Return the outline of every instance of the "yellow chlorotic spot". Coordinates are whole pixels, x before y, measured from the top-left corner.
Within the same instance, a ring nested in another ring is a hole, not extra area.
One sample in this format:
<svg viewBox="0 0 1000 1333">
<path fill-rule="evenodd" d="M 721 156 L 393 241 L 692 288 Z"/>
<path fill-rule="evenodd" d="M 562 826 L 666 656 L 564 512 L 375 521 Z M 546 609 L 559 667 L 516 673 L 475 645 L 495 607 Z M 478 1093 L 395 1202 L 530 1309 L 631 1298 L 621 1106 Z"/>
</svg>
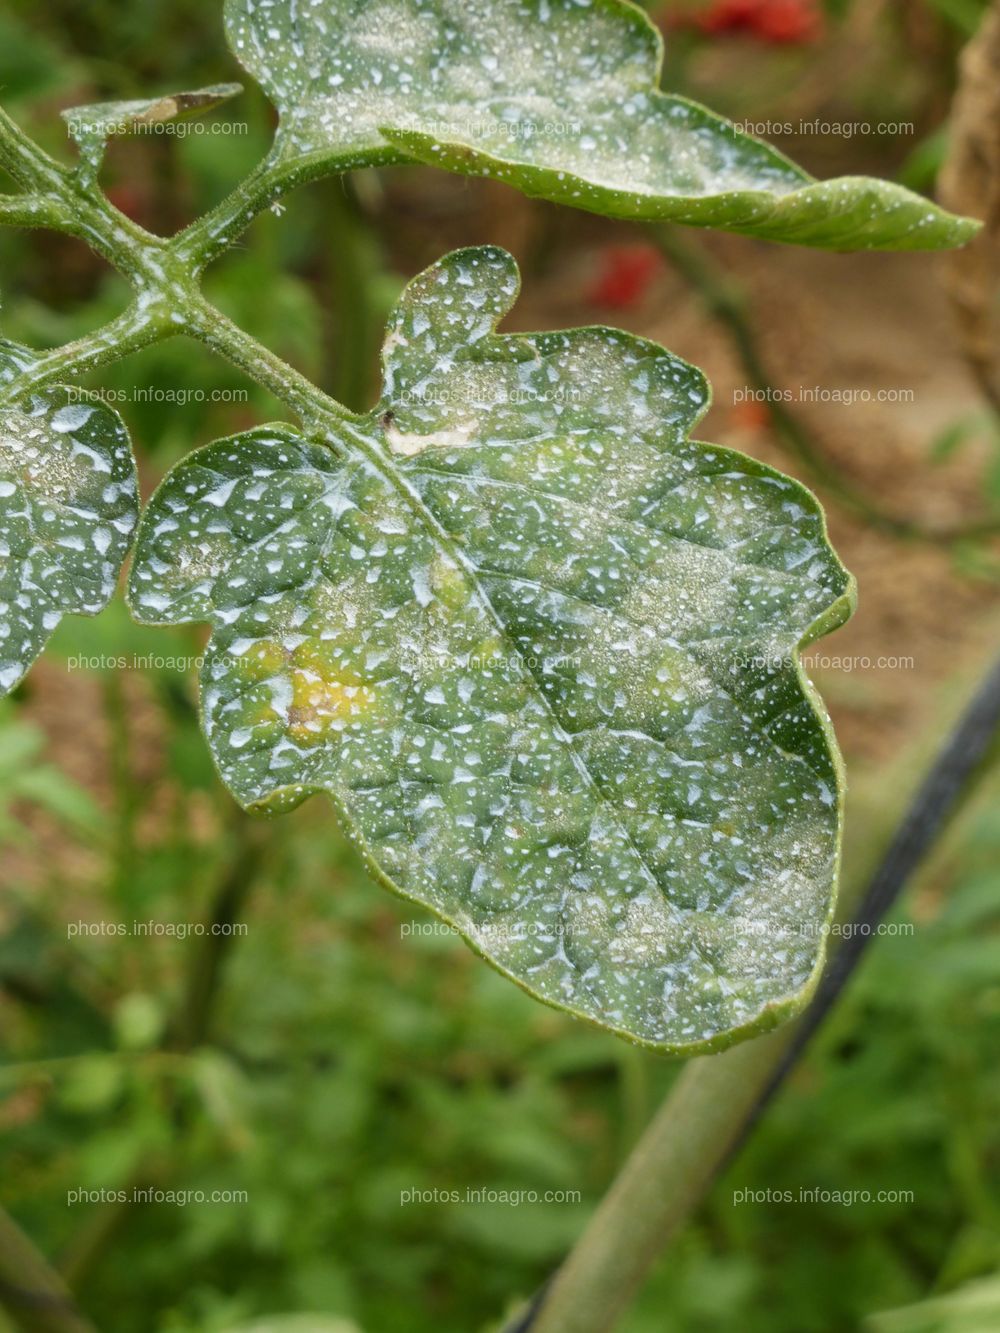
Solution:
<svg viewBox="0 0 1000 1333">
<path fill-rule="evenodd" d="M 301 744 L 317 743 L 335 723 L 349 721 L 362 715 L 375 701 L 375 690 L 366 685 L 324 678 L 312 670 L 295 667 L 291 672 L 292 701 L 288 711 L 288 735 Z"/>
<path fill-rule="evenodd" d="M 432 563 L 430 569 L 430 580 L 431 588 L 437 599 L 450 609 L 456 610 L 467 604 L 470 598 L 470 587 L 461 570 L 453 562 L 437 556 Z"/>
<path fill-rule="evenodd" d="M 504 646 L 498 637 L 493 636 L 481 641 L 472 651 L 470 655 L 469 666 L 474 669 L 487 669 L 494 665 L 498 665 L 504 654 Z"/>
<path fill-rule="evenodd" d="M 286 650 L 272 641 L 265 640 L 255 644 L 240 656 L 241 668 L 245 676 L 252 680 L 265 680 L 288 668 L 289 656 Z"/>
<path fill-rule="evenodd" d="M 255 681 L 284 680 L 292 688 L 286 721 L 271 703 L 262 703 L 255 724 L 278 721 L 284 723 L 288 735 L 300 744 L 318 743 L 335 724 L 349 721 L 363 714 L 376 701 L 376 690 L 347 668 L 337 667 L 335 677 L 331 672 L 332 665 L 314 641 L 307 640 L 291 650 L 274 641 L 264 640 L 254 645 L 243 654 L 240 660 L 245 677 Z"/>
</svg>

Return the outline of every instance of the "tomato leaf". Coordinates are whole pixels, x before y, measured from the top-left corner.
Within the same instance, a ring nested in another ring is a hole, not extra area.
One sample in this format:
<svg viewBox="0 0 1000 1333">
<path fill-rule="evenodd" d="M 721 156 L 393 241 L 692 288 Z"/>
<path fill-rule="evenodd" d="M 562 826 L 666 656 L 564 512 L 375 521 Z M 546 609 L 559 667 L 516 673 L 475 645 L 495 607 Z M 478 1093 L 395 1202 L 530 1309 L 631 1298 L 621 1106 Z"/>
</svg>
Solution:
<svg viewBox="0 0 1000 1333">
<path fill-rule="evenodd" d="M 118 414 L 102 404 L 81 403 L 71 389 L 57 386 L 16 399 L 18 374 L 31 365 L 33 353 L 9 343 L 0 343 L 0 384 L 4 384 L 5 401 L 0 407 L 0 692 L 7 693 L 21 680 L 64 614 L 97 614 L 112 597 L 138 516 L 137 478 L 127 430 Z"/>
<path fill-rule="evenodd" d="M 835 887 L 840 817 L 840 766 L 825 714 L 798 662 L 798 646 L 841 623 L 853 608 L 853 583 L 829 547 L 819 504 L 801 485 L 744 456 L 687 438 L 710 399 L 702 374 L 654 344 L 606 327 L 499 337 L 493 330 L 518 293 L 517 267 L 506 252 L 489 247 L 453 253 L 409 284 L 393 317 L 384 351 L 384 398 L 370 415 L 334 422 L 316 439 L 285 425 L 256 429 L 197 451 L 168 474 L 143 516 L 129 591 L 134 614 L 147 623 L 212 622 L 202 682 L 203 723 L 222 776 L 244 807 L 282 811 L 317 791 L 328 792 L 377 878 L 450 922 L 483 956 L 537 997 L 662 1051 L 708 1050 L 771 1026 L 801 1006 L 816 976 Z"/>
<path fill-rule="evenodd" d="M 610 216 L 710 226 L 774 240 L 839 249 L 928 249 L 960 245 L 979 228 L 897 185 L 860 176 L 819 183 L 772 148 L 694 102 L 659 91 L 663 40 L 645 14 L 621 0 L 534 0 L 530 3 L 468 0 L 226 0 L 229 43 L 243 66 L 260 82 L 281 112 L 276 151 L 290 163 L 340 170 L 356 165 L 417 159 L 460 173 L 493 176 L 527 193 Z"/>
</svg>

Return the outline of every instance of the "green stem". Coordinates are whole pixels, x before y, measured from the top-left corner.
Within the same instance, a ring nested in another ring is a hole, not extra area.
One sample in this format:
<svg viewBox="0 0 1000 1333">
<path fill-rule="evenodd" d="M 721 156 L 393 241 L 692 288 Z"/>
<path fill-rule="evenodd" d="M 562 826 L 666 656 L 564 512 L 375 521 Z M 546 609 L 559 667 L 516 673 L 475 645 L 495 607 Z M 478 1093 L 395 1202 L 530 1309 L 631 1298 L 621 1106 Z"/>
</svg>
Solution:
<svg viewBox="0 0 1000 1333">
<path fill-rule="evenodd" d="M 77 237 L 89 245 L 138 288 L 164 288 L 177 278 L 177 271 L 168 274 L 163 264 L 168 242 L 143 229 L 110 203 L 97 187 L 44 152 L 0 106 L 0 165 L 26 190 L 26 197 L 5 196 L 5 205 L 0 211 L 0 221 L 18 225 L 47 226 Z"/>
<path fill-rule="evenodd" d="M 51 192 L 56 198 L 65 190 L 71 171 L 49 155 L 23 131 L 4 109 L 0 106 L 0 164 L 17 183 L 29 191 L 43 194 Z"/>
<path fill-rule="evenodd" d="M 23 198 L 5 195 L 0 203 L 0 220 L 19 225 L 48 225 L 84 240 L 123 274 L 138 292 L 130 309 L 98 331 L 36 360 L 7 391 L 18 398 L 30 389 L 116 361 L 146 345 L 178 332 L 187 332 L 233 363 L 290 407 L 308 425 L 350 418 L 350 413 L 207 302 L 198 288 L 199 274 L 212 259 L 230 246 L 259 212 L 301 182 L 351 165 L 349 157 L 340 163 L 320 158 L 293 163 L 283 162 L 277 145 L 245 182 L 220 205 L 169 241 L 145 231 L 112 206 L 96 185 L 47 156 L 0 107 L 0 163 L 29 193 Z"/>
<path fill-rule="evenodd" d="M 98 329 L 76 340 L 39 356 L 16 377 L 0 395 L 18 399 L 51 383 L 79 377 L 90 371 L 115 362 L 148 345 L 183 331 L 183 326 L 173 321 L 151 306 L 136 302 L 121 314 Z"/>
<path fill-rule="evenodd" d="M 244 372 L 254 381 L 266 388 L 297 415 L 306 427 L 315 427 L 329 420 L 352 420 L 352 414 L 340 404 L 323 394 L 319 388 L 200 296 L 189 307 L 183 332 L 197 339 Z"/>
<path fill-rule="evenodd" d="M 136 904 L 134 889 L 137 854 L 136 823 L 140 794 L 133 780 L 128 706 L 118 673 L 112 670 L 104 682 L 105 717 L 109 734 L 111 776 L 115 799 L 115 833 L 113 857 L 112 896 L 123 919 L 134 916 Z"/>
<path fill-rule="evenodd" d="M 294 189 L 322 176 L 342 174 L 357 164 L 355 154 L 349 154 L 338 160 L 326 155 L 294 160 L 284 159 L 281 142 L 277 139 L 270 152 L 244 181 L 218 205 L 171 239 L 169 246 L 172 255 L 193 274 L 200 274 L 206 266 L 232 246 L 260 213 Z M 396 160 L 398 154 L 388 149 L 378 156 L 385 160 Z M 367 155 L 364 165 L 373 165 L 374 155 Z"/>
<path fill-rule="evenodd" d="M 46 227 L 59 230 L 67 230 L 71 224 L 70 216 L 59 200 L 42 195 L 0 195 L 0 223 L 16 227 L 35 228 Z"/>
<path fill-rule="evenodd" d="M 268 845 L 266 827 L 234 806 L 233 825 L 235 854 L 215 893 L 208 921 L 209 931 L 195 953 L 177 1026 L 176 1047 L 181 1051 L 190 1051 L 201 1045 L 210 1037 L 216 1001 L 219 993 L 226 957 L 235 938 L 227 929 L 237 922 L 251 888 L 264 866 Z"/>
<path fill-rule="evenodd" d="M 531 1327 L 532 1333 L 603 1333 L 613 1327 L 634 1296 L 654 1259 L 688 1218 L 714 1178 L 718 1166 L 738 1140 L 744 1118 L 750 1113 L 787 1038 L 784 1031 L 742 1044 L 721 1055 L 690 1060 L 602 1202 L 578 1245 L 558 1272 Z"/>
<path fill-rule="evenodd" d="M 291 174 L 278 166 L 273 149 L 233 192 L 218 205 L 173 237 L 170 244 L 173 254 L 193 272 L 200 272 L 214 259 L 226 251 L 243 233 L 258 214 L 278 201 L 292 186 Z"/>
<path fill-rule="evenodd" d="M 78 1310 L 68 1288 L 60 1277 L 8 1214 L 0 1208 L 0 1301 L 21 1333 L 94 1333 L 93 1327 Z"/>
</svg>

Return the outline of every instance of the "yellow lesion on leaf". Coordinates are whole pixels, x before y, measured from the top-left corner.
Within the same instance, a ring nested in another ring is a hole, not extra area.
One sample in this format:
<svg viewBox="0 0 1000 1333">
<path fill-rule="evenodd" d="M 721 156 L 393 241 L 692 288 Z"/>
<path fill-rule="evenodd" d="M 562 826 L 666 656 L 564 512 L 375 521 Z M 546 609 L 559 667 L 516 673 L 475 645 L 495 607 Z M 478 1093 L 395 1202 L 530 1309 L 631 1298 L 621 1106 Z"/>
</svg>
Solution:
<svg viewBox="0 0 1000 1333">
<path fill-rule="evenodd" d="M 294 669 L 292 673 L 293 698 L 288 713 L 288 734 L 299 743 L 314 743 L 322 738 L 335 722 L 348 721 L 360 716 L 370 708 L 376 697 L 374 689 L 367 685 L 323 678 L 309 670 Z"/>
<path fill-rule="evenodd" d="M 460 568 L 454 561 L 439 555 L 432 562 L 430 568 L 430 584 L 435 597 L 445 606 L 451 610 L 458 610 L 469 602 L 471 595 L 470 584 Z"/>
<path fill-rule="evenodd" d="M 269 639 L 255 644 L 242 655 L 240 661 L 245 675 L 252 680 L 263 681 L 277 676 L 288 682 L 291 692 L 286 716 L 281 719 L 272 705 L 268 705 L 260 721 L 281 720 L 289 737 L 300 744 L 314 744 L 324 739 L 333 726 L 361 717 L 376 702 L 377 692 L 374 686 L 363 681 L 357 673 L 342 665 L 333 666 L 314 641 L 308 639 L 291 650 Z"/>
</svg>

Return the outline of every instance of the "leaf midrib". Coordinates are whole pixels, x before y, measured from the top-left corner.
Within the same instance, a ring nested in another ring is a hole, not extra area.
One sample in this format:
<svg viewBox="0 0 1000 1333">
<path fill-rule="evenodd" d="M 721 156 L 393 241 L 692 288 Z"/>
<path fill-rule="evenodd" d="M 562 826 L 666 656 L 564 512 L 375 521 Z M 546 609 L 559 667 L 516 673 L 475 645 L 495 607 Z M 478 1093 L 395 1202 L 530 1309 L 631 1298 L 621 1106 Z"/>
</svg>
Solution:
<svg viewBox="0 0 1000 1333">
<path fill-rule="evenodd" d="M 530 681 L 558 740 L 565 746 L 585 784 L 618 830 L 634 856 L 650 888 L 669 903 L 655 875 L 649 866 L 616 808 L 591 772 L 546 695 L 537 676 L 528 665 L 520 647 L 513 639 L 477 576 L 477 571 L 414 489 L 394 467 L 377 442 L 378 437 L 370 438 L 362 432 L 361 418 L 357 424 L 339 418 L 334 428 L 369 461 L 379 476 L 400 496 L 442 549 L 464 573 L 481 602 L 485 613 L 520 664 L 526 679 Z"/>
</svg>

